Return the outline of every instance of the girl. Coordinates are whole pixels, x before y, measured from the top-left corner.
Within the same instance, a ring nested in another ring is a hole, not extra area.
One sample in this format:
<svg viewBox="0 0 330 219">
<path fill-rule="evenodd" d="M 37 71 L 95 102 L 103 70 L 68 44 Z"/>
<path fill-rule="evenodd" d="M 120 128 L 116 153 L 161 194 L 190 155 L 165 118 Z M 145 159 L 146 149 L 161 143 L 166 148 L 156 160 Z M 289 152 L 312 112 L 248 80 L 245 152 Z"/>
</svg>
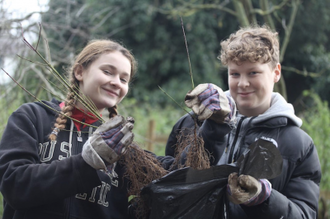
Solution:
<svg viewBox="0 0 330 219">
<path fill-rule="evenodd" d="M 128 197 L 127 190 L 127 180 L 123 178 L 123 166 L 115 163 L 124 148 L 133 141 L 133 135 L 131 131 L 133 127 L 133 122 L 116 115 L 116 106 L 127 94 L 130 81 L 134 75 L 136 68 L 136 63 L 134 57 L 127 49 L 115 42 L 108 40 L 96 40 L 91 42 L 80 52 L 70 70 L 69 75 L 71 89 L 63 103 L 56 100 L 30 103 L 24 104 L 10 116 L 6 129 L 3 134 L 0 145 L 0 189 L 4 199 L 4 206 L 3 219 L 30 219 L 95 218 L 102 219 L 127 218 Z M 101 122 L 95 114 L 100 114 L 104 109 L 108 109 L 111 120 L 100 127 Z M 82 96 L 91 101 L 96 111 L 91 113 L 80 98 Z"/>
</svg>

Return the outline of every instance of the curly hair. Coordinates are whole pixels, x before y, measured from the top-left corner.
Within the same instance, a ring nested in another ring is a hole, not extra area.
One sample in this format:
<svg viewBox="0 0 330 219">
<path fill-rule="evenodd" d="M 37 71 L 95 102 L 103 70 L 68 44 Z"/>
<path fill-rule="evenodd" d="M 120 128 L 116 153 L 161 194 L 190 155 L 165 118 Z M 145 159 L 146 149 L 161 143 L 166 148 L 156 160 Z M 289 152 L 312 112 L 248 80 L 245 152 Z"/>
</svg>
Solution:
<svg viewBox="0 0 330 219">
<path fill-rule="evenodd" d="M 78 55 L 75 60 L 75 61 L 68 71 L 68 75 L 70 87 L 69 91 L 64 102 L 65 104 L 57 118 L 55 122 L 53 130 L 49 137 L 51 141 L 56 140 L 58 134 L 60 130 L 65 128 L 65 125 L 67 121 L 67 118 L 71 116 L 76 103 L 76 98 L 75 92 L 79 94 L 79 81 L 75 78 L 74 73 L 77 69 L 79 67 L 86 69 L 98 58 L 103 54 L 115 51 L 121 52 L 130 62 L 131 66 L 130 79 L 134 77 L 137 67 L 137 63 L 134 57 L 130 51 L 118 43 L 114 41 L 110 40 L 93 40 L 88 43 Z M 112 106 L 114 107 L 108 108 L 110 118 L 117 115 L 117 106 Z"/>
<path fill-rule="evenodd" d="M 238 64 L 245 61 L 266 63 L 270 63 L 271 68 L 275 68 L 276 64 L 279 63 L 279 46 L 278 33 L 273 31 L 266 25 L 260 26 L 257 25 L 241 28 L 236 32 L 230 35 L 228 39 L 220 43 L 221 47 L 220 55 L 218 57 L 221 61 L 223 65 L 227 66 L 229 62 L 234 62 Z"/>
</svg>

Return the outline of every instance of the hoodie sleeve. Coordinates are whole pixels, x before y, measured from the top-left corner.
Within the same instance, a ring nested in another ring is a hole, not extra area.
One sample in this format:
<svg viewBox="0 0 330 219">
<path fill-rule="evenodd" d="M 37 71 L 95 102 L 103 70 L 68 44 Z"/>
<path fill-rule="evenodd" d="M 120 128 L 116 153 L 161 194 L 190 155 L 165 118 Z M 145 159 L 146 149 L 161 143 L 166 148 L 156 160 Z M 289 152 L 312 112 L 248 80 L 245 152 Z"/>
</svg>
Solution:
<svg viewBox="0 0 330 219">
<path fill-rule="evenodd" d="M 177 144 L 179 144 L 178 137 L 180 135 L 188 135 L 192 133 L 192 129 L 195 127 L 195 123 L 192 117 L 193 113 L 191 111 L 191 115 L 190 114 L 186 114 L 180 118 L 172 128 L 172 130 L 168 138 L 165 150 L 165 156 L 158 156 L 157 159 L 161 162 L 163 167 L 168 170 L 168 169 L 172 168 L 172 165 L 175 160 L 176 153 L 175 155 L 175 153 Z"/>
<path fill-rule="evenodd" d="M 203 138 L 204 142 L 204 146 L 207 151 L 211 154 L 211 165 L 216 165 L 224 149 L 225 136 L 231 131 L 231 127 L 227 123 L 219 124 L 209 119 L 203 121 L 199 121 L 195 122 L 193 118 L 194 115 L 192 111 L 191 114 L 187 114 L 180 118 L 176 124 L 173 127 L 168 139 L 165 152 L 166 157 L 163 157 L 161 161 L 164 167 L 167 168 L 173 163 L 175 154 L 175 150 L 176 146 L 181 143 L 177 140 L 180 134 L 182 136 L 179 138 L 183 140 L 182 135 L 185 136 L 192 134 L 195 128 L 199 135 Z"/>
<path fill-rule="evenodd" d="M 90 190 L 94 187 L 99 185 L 100 181 L 96 171 L 84 162 L 80 154 L 61 160 L 57 160 L 48 164 L 39 162 L 39 142 L 44 142 L 50 132 L 53 117 L 43 108 L 34 104 L 25 104 L 16 111 L 10 116 L 0 144 L 0 190 L 4 197 L 7 203 L 16 209 L 25 209 L 61 200 L 81 192 Z"/>
<path fill-rule="evenodd" d="M 224 151 L 225 148 L 227 144 L 227 135 L 232 129 L 227 123 L 219 124 L 209 119 L 204 121 L 199 131 L 199 135 L 203 138 L 204 142 L 204 148 L 209 152 L 212 157 L 211 161 L 211 165 L 216 165 Z"/>
</svg>

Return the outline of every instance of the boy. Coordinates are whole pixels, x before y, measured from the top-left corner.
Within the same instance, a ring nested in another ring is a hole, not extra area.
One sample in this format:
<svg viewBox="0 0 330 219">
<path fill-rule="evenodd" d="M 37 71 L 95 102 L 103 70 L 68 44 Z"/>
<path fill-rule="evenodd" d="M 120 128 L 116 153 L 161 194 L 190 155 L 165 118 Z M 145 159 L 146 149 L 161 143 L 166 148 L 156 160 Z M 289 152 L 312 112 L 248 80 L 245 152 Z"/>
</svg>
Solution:
<svg viewBox="0 0 330 219">
<path fill-rule="evenodd" d="M 224 65 L 228 67 L 228 79 L 229 91 L 224 92 L 214 84 L 201 84 L 187 94 L 185 103 L 203 122 L 199 130 L 200 135 L 204 138 L 204 147 L 212 154 L 211 165 L 229 164 L 237 161 L 238 157 L 255 141 L 261 138 L 272 142 L 277 146 L 283 158 L 282 174 L 272 180 L 256 179 L 251 176 L 234 173 L 228 176 L 226 211 L 227 218 L 233 219 L 262 218 L 273 219 L 286 218 L 290 219 L 299 218 L 317 218 L 319 191 L 319 185 L 321 178 L 321 172 L 319 160 L 316 149 L 311 138 L 300 128 L 302 121 L 294 113 L 293 107 L 278 93 L 273 92 L 274 84 L 278 82 L 281 76 L 281 66 L 279 62 L 279 44 L 277 34 L 265 26 L 253 26 L 242 28 L 221 43 L 221 52 L 219 57 Z M 179 120 L 172 130 L 166 148 L 166 155 L 174 156 L 174 148 L 179 131 L 194 124 L 190 116 L 186 115 Z M 237 113 L 235 107 L 236 103 Z"/>
</svg>

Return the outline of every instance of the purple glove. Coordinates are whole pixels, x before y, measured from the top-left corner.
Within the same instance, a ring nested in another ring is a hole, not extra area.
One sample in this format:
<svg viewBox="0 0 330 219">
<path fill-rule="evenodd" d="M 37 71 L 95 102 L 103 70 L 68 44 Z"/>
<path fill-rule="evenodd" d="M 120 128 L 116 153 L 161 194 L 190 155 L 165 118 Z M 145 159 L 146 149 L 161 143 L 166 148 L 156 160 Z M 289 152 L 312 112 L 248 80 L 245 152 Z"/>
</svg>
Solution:
<svg viewBox="0 0 330 219">
<path fill-rule="evenodd" d="M 96 130 L 93 134 L 83 146 L 82 155 L 83 159 L 91 166 L 96 169 L 101 169 L 105 170 L 112 166 L 111 164 L 115 163 L 119 159 L 121 154 L 125 151 L 125 147 L 131 144 L 134 138 L 134 135 L 131 130 L 133 129 L 134 125 L 134 119 L 130 116 L 126 121 L 121 115 L 117 115 L 96 129 Z"/>
<path fill-rule="evenodd" d="M 185 103 L 187 107 L 191 108 L 196 115 L 197 115 L 199 120 L 204 120 L 209 118 L 219 123 L 230 123 L 234 121 L 236 112 L 236 106 L 234 100 L 223 92 L 222 89 L 213 84 L 210 83 L 206 84 L 201 84 L 191 91 L 187 93 L 185 99 Z"/>
<path fill-rule="evenodd" d="M 271 184 L 268 180 L 264 179 L 258 180 L 251 176 L 247 175 L 240 175 L 239 177 L 237 173 L 231 173 L 228 178 L 227 191 L 227 196 L 229 200 L 235 204 L 243 204 L 247 206 L 253 206 L 258 205 L 262 203 L 269 198 L 272 189 Z"/>
<path fill-rule="evenodd" d="M 125 145 L 126 147 L 129 142 L 129 144 L 132 142 L 133 138 L 133 133 L 129 132 L 133 129 L 134 125 L 134 120 L 131 116 L 127 118 L 127 122 L 126 124 L 122 124 L 123 119 L 122 116 L 119 122 L 118 120 L 118 126 L 114 128 L 104 131 L 99 130 L 99 133 L 107 145 L 115 151 L 117 155 L 121 155 L 125 150 Z M 116 117 L 119 118 L 121 117 Z"/>
</svg>

